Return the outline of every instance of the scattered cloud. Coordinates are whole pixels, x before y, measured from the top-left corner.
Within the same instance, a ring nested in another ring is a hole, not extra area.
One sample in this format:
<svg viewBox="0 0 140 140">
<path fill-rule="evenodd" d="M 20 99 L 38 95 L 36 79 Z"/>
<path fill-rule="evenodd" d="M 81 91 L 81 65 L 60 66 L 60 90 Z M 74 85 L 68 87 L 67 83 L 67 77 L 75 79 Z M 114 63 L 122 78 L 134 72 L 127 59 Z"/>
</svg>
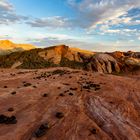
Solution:
<svg viewBox="0 0 140 140">
<path fill-rule="evenodd" d="M 63 44 L 67 45 L 71 47 L 77 47 L 82 49 L 87 49 L 88 47 L 88 50 L 94 51 L 105 50 L 103 49 L 107 47 L 103 47 L 106 45 L 95 43 L 93 43 L 82 41 L 75 39 L 61 39 L 58 37 L 46 37 L 48 38 L 44 37 L 46 38 L 40 38 L 39 40 L 39 38 L 28 40 L 28 42 L 37 46 L 44 47 L 52 46 L 56 45 Z M 86 48 L 85 47 L 86 45 Z"/>
<path fill-rule="evenodd" d="M 88 0 L 79 0 L 81 1 L 75 0 L 67 0 L 69 5 L 75 10 L 78 16 L 74 18 L 64 17 L 58 16 L 42 18 L 35 18 L 31 19 L 26 23 L 28 24 L 32 27 L 37 27 L 42 28 L 46 27 L 51 28 L 80 28 L 85 30 L 88 32 L 92 32 L 96 29 L 103 34 L 107 33 L 114 34 L 119 34 L 132 33 L 136 33 L 134 29 L 129 29 L 129 26 L 138 25 L 140 24 L 140 17 L 139 13 L 134 14 L 134 15 L 131 13 L 133 9 L 139 9 L 140 7 L 140 1 L 138 0 Z M 122 31 L 121 27 L 123 26 L 128 26 Z"/>
<path fill-rule="evenodd" d="M 98 51 L 96 52 L 102 51 L 100 52 L 106 51 L 110 52 L 111 51 L 118 51 L 116 50 L 123 51 L 134 50 L 134 48 L 140 49 L 139 48 L 137 45 L 133 44 L 134 40 L 127 40 L 129 41 L 124 40 L 120 40 L 116 41 L 116 44 L 115 42 L 111 43 L 100 43 L 90 42 L 85 40 L 75 39 L 77 38 L 72 38 L 69 36 L 64 36 L 66 35 L 61 36 L 57 35 L 49 35 L 46 37 L 45 35 L 43 38 L 43 36 L 39 38 L 38 37 L 26 40 L 30 43 L 35 45 L 39 47 L 45 47 L 52 46 L 56 45 L 63 44 L 67 45 L 71 47 L 77 47 L 83 49 L 87 49 L 93 51 Z"/>
<path fill-rule="evenodd" d="M 73 24 L 70 19 L 59 16 L 55 16 L 53 17 L 41 18 L 37 18 L 26 23 L 29 24 L 33 27 L 44 27 L 59 28 L 68 28 L 73 26 Z"/>
<path fill-rule="evenodd" d="M 0 24 L 7 25 L 11 23 L 14 23 L 20 21 L 22 18 L 24 20 L 28 18 L 17 14 L 16 14 L 15 10 L 12 4 L 6 0 L 1 0 L 0 3 Z"/>
<path fill-rule="evenodd" d="M 109 27 L 111 26 L 107 25 L 101 25 L 99 30 L 100 30 L 101 33 L 108 34 L 118 34 L 128 36 L 134 35 L 133 36 L 138 34 L 139 35 L 140 35 L 140 31 L 136 29 L 123 28 L 119 29 L 121 28 L 115 29 Z"/>
<path fill-rule="evenodd" d="M 94 46 L 94 50 L 107 50 L 109 51 L 115 49 L 115 46 L 118 49 L 124 48 L 129 49 L 137 46 L 140 41 L 140 31 L 138 26 L 140 25 L 140 0 L 80 0 L 67 0 L 69 6 L 73 9 L 76 14 L 74 17 L 70 16 L 71 17 L 55 16 L 49 17 L 47 16 L 43 18 L 41 17 L 34 17 L 37 16 L 33 14 L 32 17 L 28 17 L 20 15 L 16 12 L 15 7 L 7 0 L 0 0 L 0 22 L 1 28 L 0 26 L 1 34 L 0 39 L 6 38 L 15 40 L 26 41 L 34 44 L 38 46 L 47 46 L 59 44 L 65 44 L 76 47 L 87 48 L 92 50 Z M 88 37 L 92 38 L 89 43 Z M 104 42 L 104 44 L 98 43 L 100 42 Z M 19 35 L 19 32 L 23 33 Z M 45 35 L 47 31 L 48 35 Z M 55 34 L 49 34 L 53 32 Z M 80 37 L 84 37 L 81 40 Z M 15 24 L 16 23 L 20 23 L 21 24 Z M 134 12 L 136 8 L 136 12 Z M 21 23 L 25 23 L 24 25 Z M 135 43 L 137 40 L 137 44 Z M 71 34 L 71 36 L 68 35 Z M 32 38 L 29 37 L 32 36 Z"/>
<path fill-rule="evenodd" d="M 95 28 L 98 24 L 117 24 L 122 23 L 126 24 L 130 22 L 133 19 L 130 17 L 128 17 L 128 12 L 133 9 L 136 8 L 140 8 L 140 1 L 138 0 L 118 0 L 82 0 L 78 4 L 76 0 L 68 0 L 68 3 L 76 9 L 77 9 L 77 13 L 78 11 L 80 15 L 81 16 L 85 19 L 84 20 L 88 21 L 87 23 L 87 27 L 91 28 Z"/>
</svg>

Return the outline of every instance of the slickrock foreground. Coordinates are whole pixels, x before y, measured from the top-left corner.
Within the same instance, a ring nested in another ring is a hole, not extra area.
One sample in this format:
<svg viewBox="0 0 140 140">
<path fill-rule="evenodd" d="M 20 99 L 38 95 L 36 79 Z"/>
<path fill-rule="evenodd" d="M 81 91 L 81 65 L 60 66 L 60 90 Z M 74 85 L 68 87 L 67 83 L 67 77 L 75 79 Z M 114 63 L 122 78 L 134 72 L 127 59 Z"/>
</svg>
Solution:
<svg viewBox="0 0 140 140">
<path fill-rule="evenodd" d="M 0 115 L 6 115 L 0 117 L 0 140 L 76 140 L 140 140 L 140 75 L 120 76 L 103 74 L 88 72 L 80 70 L 74 70 L 66 68 L 51 68 L 39 70 L 0 69 Z M 10 124 L 6 123 L 8 120 L 12 115 L 14 120 L 10 120 Z"/>
</svg>

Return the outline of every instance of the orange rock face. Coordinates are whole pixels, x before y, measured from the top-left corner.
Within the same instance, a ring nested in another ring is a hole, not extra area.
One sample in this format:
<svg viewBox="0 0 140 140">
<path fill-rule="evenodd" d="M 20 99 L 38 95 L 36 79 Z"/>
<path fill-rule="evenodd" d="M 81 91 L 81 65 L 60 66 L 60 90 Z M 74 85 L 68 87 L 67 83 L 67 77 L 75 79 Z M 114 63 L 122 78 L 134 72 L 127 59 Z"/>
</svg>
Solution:
<svg viewBox="0 0 140 140">
<path fill-rule="evenodd" d="M 123 52 L 117 51 L 115 52 L 112 53 L 112 54 L 116 59 L 120 59 L 120 58 L 124 57 L 124 56 Z"/>
<path fill-rule="evenodd" d="M 127 140 L 139 140 L 140 138 L 140 98 L 140 75 L 134 76 L 119 76 L 87 72 L 80 70 L 74 70 L 66 68 L 49 68 L 51 69 L 35 70 L 28 70 L 0 69 L 0 115 L 4 115 L 10 117 L 14 115 L 17 121 L 15 124 L 10 124 L 2 123 L 4 121 L 0 116 L 0 140 L 57 140 Z"/>
<path fill-rule="evenodd" d="M 16 44 L 8 40 L 0 40 L 0 49 L 5 50 L 9 50 L 18 48 L 22 48 L 24 50 L 30 50 L 35 48 L 35 46 L 28 44 Z"/>
</svg>

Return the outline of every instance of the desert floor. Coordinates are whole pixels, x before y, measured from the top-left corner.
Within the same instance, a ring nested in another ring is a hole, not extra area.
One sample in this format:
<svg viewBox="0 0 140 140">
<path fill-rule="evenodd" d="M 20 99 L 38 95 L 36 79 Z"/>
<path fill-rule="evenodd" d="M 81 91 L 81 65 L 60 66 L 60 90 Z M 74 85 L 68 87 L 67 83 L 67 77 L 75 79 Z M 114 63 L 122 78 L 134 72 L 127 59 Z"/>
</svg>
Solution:
<svg viewBox="0 0 140 140">
<path fill-rule="evenodd" d="M 140 74 L 127 76 L 111 75 L 97 73 L 93 73 L 80 70 L 74 70 L 67 68 L 48 68 L 50 69 L 31 70 L 9 69 L 0 69 L 0 136 L 0 140 L 76 140 L 140 140 Z M 7 116 L 8 120 L 4 120 Z"/>
</svg>

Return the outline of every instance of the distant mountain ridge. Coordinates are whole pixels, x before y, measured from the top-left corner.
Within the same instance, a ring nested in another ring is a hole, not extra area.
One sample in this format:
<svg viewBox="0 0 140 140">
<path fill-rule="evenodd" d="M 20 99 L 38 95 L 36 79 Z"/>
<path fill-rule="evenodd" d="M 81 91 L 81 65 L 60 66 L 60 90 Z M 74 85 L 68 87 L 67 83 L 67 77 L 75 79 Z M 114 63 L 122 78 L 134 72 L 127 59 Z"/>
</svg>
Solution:
<svg viewBox="0 0 140 140">
<path fill-rule="evenodd" d="M 30 44 L 18 44 L 11 42 L 13 41 L 7 40 L 0 40 L 0 54 L 3 55 L 8 54 L 12 52 L 16 52 L 20 51 L 29 50 L 36 48 L 36 47 Z"/>
</svg>

